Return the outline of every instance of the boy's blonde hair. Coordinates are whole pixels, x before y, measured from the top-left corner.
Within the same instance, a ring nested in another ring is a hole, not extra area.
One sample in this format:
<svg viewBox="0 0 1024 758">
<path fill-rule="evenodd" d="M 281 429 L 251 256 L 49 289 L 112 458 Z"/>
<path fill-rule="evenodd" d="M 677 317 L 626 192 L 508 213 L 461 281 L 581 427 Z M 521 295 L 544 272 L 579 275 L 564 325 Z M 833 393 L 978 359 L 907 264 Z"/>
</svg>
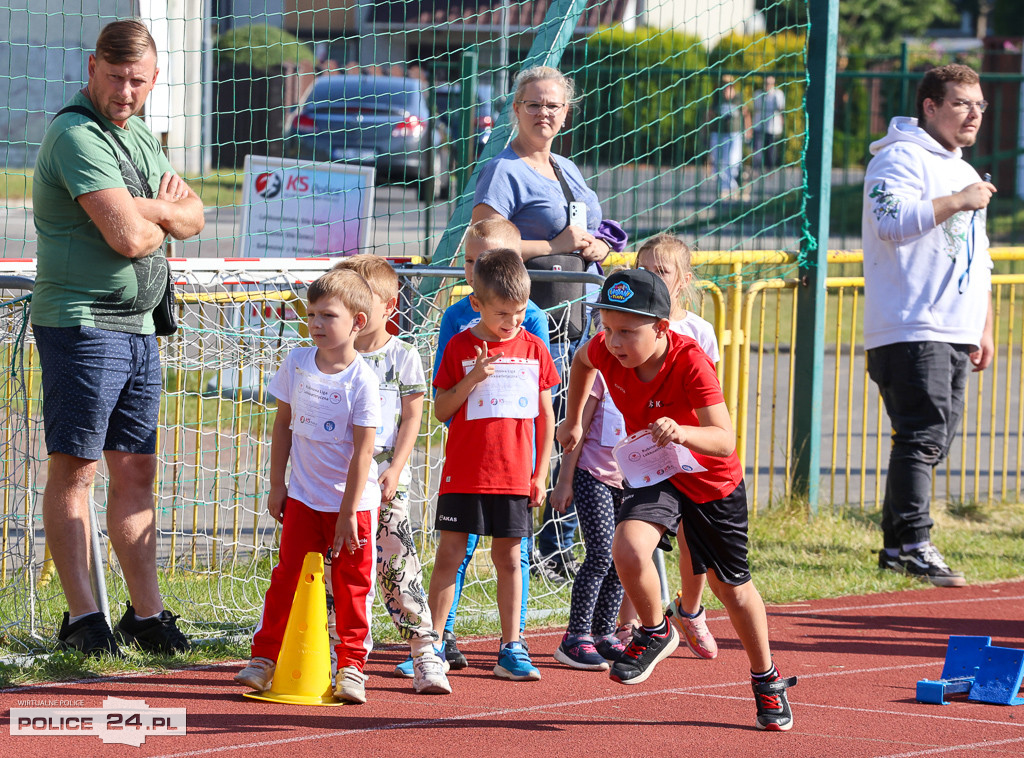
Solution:
<svg viewBox="0 0 1024 758">
<path fill-rule="evenodd" d="M 519 229 L 511 222 L 500 216 L 493 216 L 470 225 L 467 230 L 466 241 L 475 240 L 481 242 L 489 249 L 510 249 L 517 252 L 521 251 L 522 239 Z"/>
<path fill-rule="evenodd" d="M 651 256 L 656 263 L 668 262 L 672 264 L 680 278 L 688 273 L 693 275 L 691 249 L 684 241 L 677 237 L 669 234 L 659 234 L 645 241 L 637 253 L 636 265 L 639 269 L 641 256 Z M 700 295 L 691 278 L 690 282 L 684 285 L 680 294 L 680 301 L 684 307 L 700 300 Z"/>
<path fill-rule="evenodd" d="M 373 293 L 369 285 L 363 277 L 355 271 L 350 269 L 332 269 L 321 276 L 309 285 L 307 292 L 307 301 L 310 305 L 324 298 L 337 298 L 354 317 L 358 312 L 368 316 L 373 308 Z"/>
<path fill-rule="evenodd" d="M 387 260 L 378 256 L 370 254 L 359 254 L 341 259 L 334 265 L 333 270 L 353 270 L 367 282 L 373 292 L 385 303 L 398 297 L 400 286 L 398 275 Z"/>
<path fill-rule="evenodd" d="M 476 261 L 473 272 L 474 286 L 474 295 L 482 301 L 494 298 L 516 303 L 525 303 L 529 300 L 530 290 L 530 278 L 520 255 L 511 249 L 498 249 L 485 252 Z"/>
</svg>

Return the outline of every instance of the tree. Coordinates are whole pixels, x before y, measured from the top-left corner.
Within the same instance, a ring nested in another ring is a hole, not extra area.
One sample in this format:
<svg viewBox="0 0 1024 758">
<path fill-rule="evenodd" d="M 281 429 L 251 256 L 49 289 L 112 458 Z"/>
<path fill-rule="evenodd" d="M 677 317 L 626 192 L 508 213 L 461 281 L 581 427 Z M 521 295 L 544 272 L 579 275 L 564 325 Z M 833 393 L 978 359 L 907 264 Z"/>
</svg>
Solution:
<svg viewBox="0 0 1024 758">
<path fill-rule="evenodd" d="M 840 47 L 843 52 L 852 52 L 870 55 L 877 55 L 895 52 L 904 38 L 922 35 L 938 23 L 953 23 L 959 16 L 954 0 L 842 0 L 839 5 L 839 27 Z M 778 31 L 805 22 L 805 0 L 756 0 L 757 7 L 765 16 L 768 31 Z"/>
</svg>

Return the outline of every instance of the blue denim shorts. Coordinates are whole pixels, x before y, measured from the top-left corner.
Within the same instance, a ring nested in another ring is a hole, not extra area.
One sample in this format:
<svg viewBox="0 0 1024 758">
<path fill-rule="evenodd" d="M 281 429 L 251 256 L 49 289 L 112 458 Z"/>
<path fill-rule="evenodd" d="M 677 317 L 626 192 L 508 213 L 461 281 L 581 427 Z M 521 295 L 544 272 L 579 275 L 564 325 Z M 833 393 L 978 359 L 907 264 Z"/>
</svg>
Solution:
<svg viewBox="0 0 1024 758">
<path fill-rule="evenodd" d="M 137 335 L 83 326 L 59 328 L 34 325 L 33 329 L 42 370 L 43 412 L 46 445 L 48 454 L 59 453 L 97 461 L 104 451 L 154 454 L 162 381 L 157 340 L 154 335 Z"/>
</svg>

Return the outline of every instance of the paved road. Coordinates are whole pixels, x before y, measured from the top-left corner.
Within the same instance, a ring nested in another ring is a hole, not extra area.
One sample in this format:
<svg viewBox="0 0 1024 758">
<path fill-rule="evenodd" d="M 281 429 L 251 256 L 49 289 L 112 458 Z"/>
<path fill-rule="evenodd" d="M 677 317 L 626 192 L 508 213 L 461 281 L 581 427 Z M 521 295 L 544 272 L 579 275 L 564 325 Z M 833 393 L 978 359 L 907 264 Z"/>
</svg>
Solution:
<svg viewBox="0 0 1024 758">
<path fill-rule="evenodd" d="M 798 170 L 789 169 L 754 178 L 750 183 L 751 201 L 719 201 L 715 182 L 702 167 L 687 167 L 665 172 L 644 165 L 601 171 L 589 181 L 602 200 L 605 216 L 623 220 L 627 227 L 645 234 L 675 226 L 701 249 L 729 249 L 738 245 L 748 249 L 797 249 L 799 237 L 797 218 L 802 178 Z M 455 206 L 453 202 L 438 203 L 427 214 L 412 188 L 381 186 L 376 189 L 372 252 L 393 257 L 420 256 L 433 251 Z M 239 209 L 234 207 L 208 208 L 206 228 L 197 238 L 179 243 L 175 255 L 186 257 L 220 258 L 240 255 L 237 239 L 241 228 Z M 30 202 L 13 201 L 0 209 L 0 233 L 4 242 L 0 258 L 35 258 L 35 237 Z M 766 199 L 788 197 L 782 209 L 783 218 L 770 217 L 757 206 Z M 835 171 L 833 182 L 856 181 L 860 178 L 847 171 Z M 834 237 L 829 247 L 842 247 L 846 241 Z"/>
</svg>

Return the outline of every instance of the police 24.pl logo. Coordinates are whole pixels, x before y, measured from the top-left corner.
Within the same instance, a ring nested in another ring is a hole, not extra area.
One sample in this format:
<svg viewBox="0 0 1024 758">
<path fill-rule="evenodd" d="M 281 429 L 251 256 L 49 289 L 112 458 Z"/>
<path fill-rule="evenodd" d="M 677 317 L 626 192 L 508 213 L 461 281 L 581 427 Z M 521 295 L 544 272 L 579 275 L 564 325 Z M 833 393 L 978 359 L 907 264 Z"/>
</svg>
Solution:
<svg viewBox="0 0 1024 758">
<path fill-rule="evenodd" d="M 101 708 L 12 708 L 10 712 L 10 736 L 65 736 L 74 735 L 97 736 L 103 743 L 141 746 L 149 736 L 186 735 L 186 710 L 182 708 L 152 708 L 143 700 L 106 697 Z"/>
</svg>

